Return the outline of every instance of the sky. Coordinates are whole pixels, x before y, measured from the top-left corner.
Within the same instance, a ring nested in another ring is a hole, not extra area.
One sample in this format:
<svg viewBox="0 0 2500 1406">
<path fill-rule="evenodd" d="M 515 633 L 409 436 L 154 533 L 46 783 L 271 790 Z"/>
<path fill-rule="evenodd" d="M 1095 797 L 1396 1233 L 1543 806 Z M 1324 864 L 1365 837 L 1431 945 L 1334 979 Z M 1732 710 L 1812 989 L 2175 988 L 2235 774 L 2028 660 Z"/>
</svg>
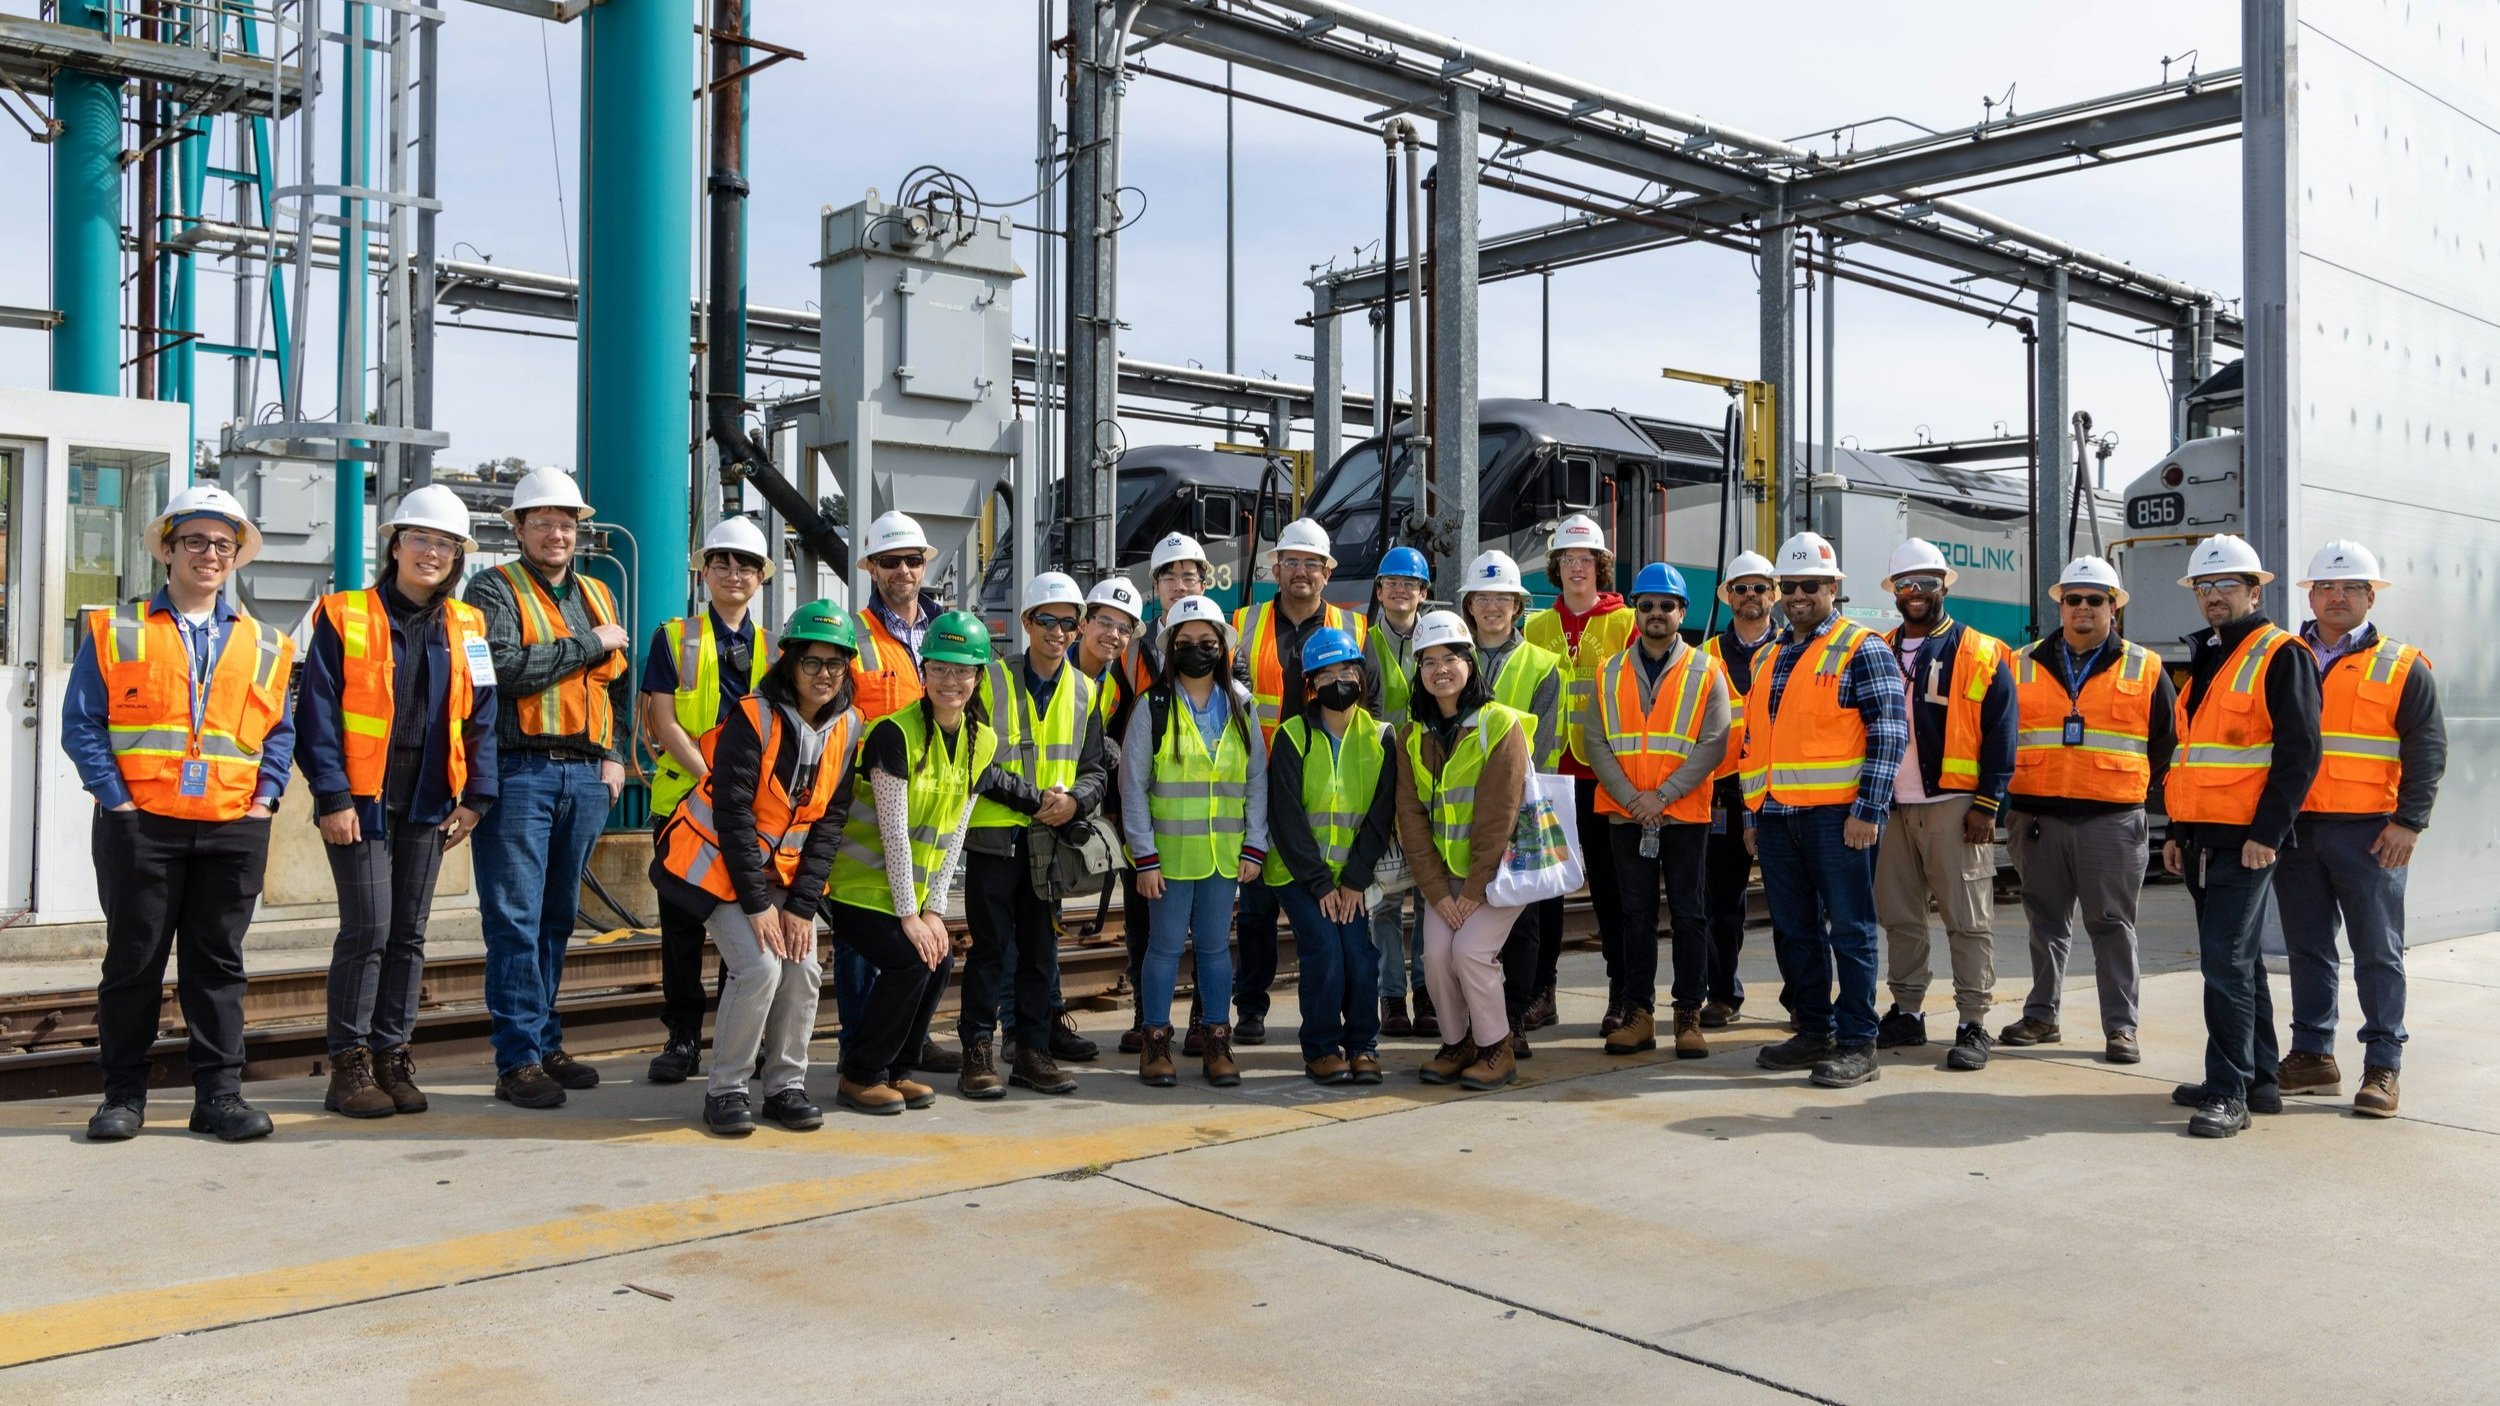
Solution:
<svg viewBox="0 0 2500 1406">
<path fill-rule="evenodd" d="M 2007 6 L 1944 0 L 1865 6 L 1815 0 L 1737 7 L 1670 0 L 1373 0 L 1378 11 L 1597 84 L 1784 139 L 1888 115 L 1946 129 L 1980 120 L 1983 95 L 2026 111 L 2159 81 L 2164 57 L 2188 55 L 2206 72 L 2237 64 L 2239 6 L 2226 0 Z M 964 175 L 989 201 L 1010 202 L 1034 190 L 1036 5 L 1032 0 L 919 0 L 905 7 L 840 0 L 751 0 L 753 33 L 807 52 L 755 80 L 751 300 L 764 305 L 815 306 L 818 217 L 931 162 Z M 578 251 L 581 30 L 460 3 L 443 29 L 441 248 L 517 268 L 566 273 Z M 1663 365 L 1749 375 L 1757 365 L 1756 284 L 1748 255 L 1694 246 L 1565 270 L 1552 278 L 1552 378 L 1556 399 L 1717 422 L 1720 393 L 1661 382 Z M 1237 370 L 1307 382 L 1309 278 L 1315 265 L 1353 262 L 1381 224 L 1378 139 L 1247 104 L 1235 105 Z M 1130 86 L 1122 180 L 1144 192 L 1145 209 L 1122 238 L 1124 355 L 1224 367 L 1224 100 L 1144 76 Z M 1833 407 L 1842 439 L 1869 448 L 2015 431 L 2025 415 L 2024 355 L 2017 335 L 1959 313 L 1843 284 Z M 2239 146 L 2230 143 L 1981 192 L 1970 203 L 2097 251 L 2235 297 L 2240 293 Z M 438 338 L 439 417 L 454 465 L 510 457 L 572 466 L 574 344 L 445 327 Z M 2166 362 L 2156 350 L 2083 334 L 2072 338 L 2072 403 L 2119 437 L 2112 484 L 2153 463 L 2167 443 Z M 0 304 L 48 307 L 44 147 L 0 135 L 0 189 L 22 193 L 16 219 L 0 219 Z M 1536 395 L 1540 373 L 1538 280 L 1489 284 L 1482 293 L 1482 395 Z M 42 386 L 47 366 L 42 334 L 0 329 L 0 385 Z M 1480 205 L 1486 235 L 1549 222 L 1569 212 L 1489 189 Z M 1241 88 L 1357 119 L 1365 106 L 1263 75 L 1242 73 Z M 201 436 L 232 416 L 230 381 L 204 361 Z M 200 281 L 212 340 L 232 334 L 230 284 L 213 274 Z M 1221 64 L 1162 46 L 1145 56 L 1160 71 L 1221 80 Z M 326 292 L 312 306 L 315 365 L 335 361 L 335 303 Z M 1370 385 L 1370 337 L 1359 324 L 1346 329 L 1347 384 Z M 1205 442 L 1188 428 L 1130 423 L 1130 442 Z M 320 372 L 307 390 L 316 417 L 335 401 L 334 377 Z M 1630 184 L 1555 162 L 1545 168 L 1629 194 Z M 1034 311 L 1021 297 L 1015 331 L 1030 339 Z M 35 0 L 0 0 L 0 12 L 31 13 Z"/>
</svg>

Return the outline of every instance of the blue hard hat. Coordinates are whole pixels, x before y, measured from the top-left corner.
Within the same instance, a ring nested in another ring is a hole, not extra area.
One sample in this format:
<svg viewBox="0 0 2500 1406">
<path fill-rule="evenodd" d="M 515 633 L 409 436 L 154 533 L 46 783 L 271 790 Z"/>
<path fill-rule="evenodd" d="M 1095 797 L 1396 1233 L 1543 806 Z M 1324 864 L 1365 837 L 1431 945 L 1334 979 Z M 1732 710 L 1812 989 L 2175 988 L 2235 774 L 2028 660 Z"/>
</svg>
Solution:
<svg viewBox="0 0 2500 1406">
<path fill-rule="evenodd" d="M 1429 565 L 1421 552 L 1410 546 L 1397 546 L 1385 554 L 1376 573 L 1376 577 L 1405 577 L 1428 582 L 1430 578 Z"/>
<path fill-rule="evenodd" d="M 1339 663 L 1362 660 L 1362 651 L 1352 635 L 1343 629 L 1325 627 L 1312 631 L 1302 647 L 1301 666 L 1306 675 Z"/>
<path fill-rule="evenodd" d="M 1684 579 L 1678 569 L 1668 563 L 1652 562 L 1643 566 L 1637 574 L 1631 594 L 1636 599 L 1645 595 L 1668 595 L 1688 604 L 1690 599 Z"/>
</svg>

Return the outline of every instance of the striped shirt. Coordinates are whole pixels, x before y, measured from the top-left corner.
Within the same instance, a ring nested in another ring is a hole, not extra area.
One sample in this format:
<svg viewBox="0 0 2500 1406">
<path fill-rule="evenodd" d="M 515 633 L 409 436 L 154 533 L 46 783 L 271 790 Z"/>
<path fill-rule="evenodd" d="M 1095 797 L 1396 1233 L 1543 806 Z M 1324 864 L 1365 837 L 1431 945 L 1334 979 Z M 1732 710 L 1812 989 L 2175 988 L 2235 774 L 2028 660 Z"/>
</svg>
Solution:
<svg viewBox="0 0 2500 1406">
<path fill-rule="evenodd" d="M 1851 808 L 1851 817 L 1882 825 L 1892 804 L 1895 782 L 1908 741 L 1907 690 L 1897 661 L 1880 634 L 1868 634 L 1843 668 L 1837 701 L 1858 711 L 1866 728 L 1866 756 L 1859 778 L 1858 795 Z M 1800 640 L 1791 626 L 1782 629 L 1775 643 L 1769 704 L 1775 713 L 1794 665 L 1841 619 L 1836 611 L 1811 633 Z M 1785 814 L 1799 809 L 1765 796 L 1761 808 L 1764 814 Z"/>
</svg>

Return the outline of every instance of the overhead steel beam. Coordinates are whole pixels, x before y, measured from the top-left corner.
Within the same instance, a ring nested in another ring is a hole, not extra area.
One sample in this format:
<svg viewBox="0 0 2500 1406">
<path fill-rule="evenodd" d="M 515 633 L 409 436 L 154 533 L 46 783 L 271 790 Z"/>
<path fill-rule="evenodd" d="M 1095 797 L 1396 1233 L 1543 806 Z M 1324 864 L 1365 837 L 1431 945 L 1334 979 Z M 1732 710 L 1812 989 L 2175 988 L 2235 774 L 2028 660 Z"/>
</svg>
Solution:
<svg viewBox="0 0 2500 1406">
<path fill-rule="evenodd" d="M 300 65 L 275 65 L 267 58 L 101 33 L 93 28 L 0 14 L 0 73 L 29 93 L 49 93 L 53 73 L 64 68 L 109 79 L 147 80 L 167 85 L 166 95 L 179 105 L 200 110 L 254 116 L 286 115 L 302 103 L 304 74 Z"/>
</svg>

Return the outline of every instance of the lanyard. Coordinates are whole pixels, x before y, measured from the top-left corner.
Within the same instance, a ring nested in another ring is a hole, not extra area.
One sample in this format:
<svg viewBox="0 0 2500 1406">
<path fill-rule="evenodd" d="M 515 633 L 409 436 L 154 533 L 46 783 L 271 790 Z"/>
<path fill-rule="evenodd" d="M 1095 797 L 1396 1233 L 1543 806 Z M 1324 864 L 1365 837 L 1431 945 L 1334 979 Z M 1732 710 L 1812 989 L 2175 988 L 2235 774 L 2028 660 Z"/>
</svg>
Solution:
<svg viewBox="0 0 2500 1406">
<path fill-rule="evenodd" d="M 213 661 L 211 655 L 217 623 L 214 616 L 196 628 L 177 612 L 176 621 L 185 642 L 189 669 L 190 699 L 190 727 L 193 752 L 197 752 L 197 742 L 204 725 L 205 706 L 213 677 Z"/>
<path fill-rule="evenodd" d="M 2093 668 L 2108 644 L 2108 637 L 2104 638 L 2085 659 L 2081 671 L 2076 670 L 2074 655 L 2062 631 L 2058 636 L 2064 676 L 2061 680 L 2070 696 L 2070 709 L 2079 712 L 2081 689 L 2089 680 Z"/>
</svg>

